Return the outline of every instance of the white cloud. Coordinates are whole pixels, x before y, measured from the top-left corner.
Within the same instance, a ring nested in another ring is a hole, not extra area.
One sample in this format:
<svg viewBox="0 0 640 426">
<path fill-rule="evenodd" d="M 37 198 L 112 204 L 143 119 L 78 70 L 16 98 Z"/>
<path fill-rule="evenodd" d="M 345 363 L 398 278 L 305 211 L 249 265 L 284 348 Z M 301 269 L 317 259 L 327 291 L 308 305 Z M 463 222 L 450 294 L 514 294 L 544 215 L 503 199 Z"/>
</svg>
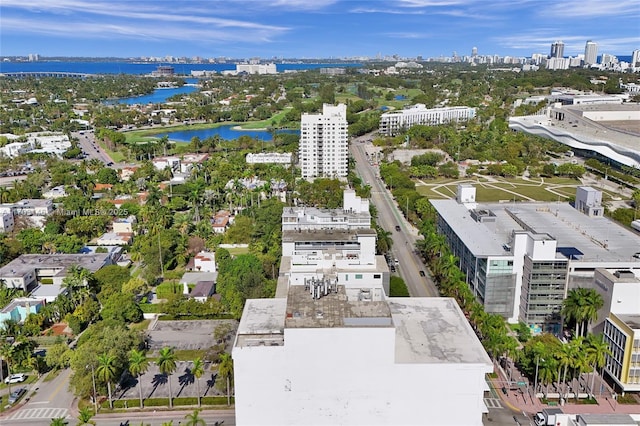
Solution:
<svg viewBox="0 0 640 426">
<path fill-rule="evenodd" d="M 540 8 L 540 14 L 547 16 L 557 16 L 565 18 L 577 17 L 590 18 L 617 16 L 631 18 L 640 16 L 640 2 L 636 0 L 566 0 L 565 1 L 552 3 L 543 8 Z"/>
</svg>

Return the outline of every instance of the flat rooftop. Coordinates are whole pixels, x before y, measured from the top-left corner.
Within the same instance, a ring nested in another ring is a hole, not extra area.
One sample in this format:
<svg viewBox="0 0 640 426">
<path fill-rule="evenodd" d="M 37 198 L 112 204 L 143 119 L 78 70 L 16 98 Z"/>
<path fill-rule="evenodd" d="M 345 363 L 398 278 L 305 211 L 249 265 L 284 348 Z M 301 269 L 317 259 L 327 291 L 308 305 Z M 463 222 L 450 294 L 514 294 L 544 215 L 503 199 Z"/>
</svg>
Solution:
<svg viewBox="0 0 640 426">
<path fill-rule="evenodd" d="M 324 229 L 293 231 L 282 231 L 282 241 L 290 242 L 313 241 L 356 241 L 358 235 L 376 235 L 376 231 L 370 228 L 364 229 L 352 229 L 352 230 L 336 229 L 330 230 Z"/>
<path fill-rule="evenodd" d="M 335 209 L 330 209 L 311 207 L 284 207 L 282 216 L 284 224 L 300 226 L 316 226 L 320 225 L 327 226 L 331 226 L 331 222 L 327 222 L 326 219 L 334 219 L 339 224 L 351 223 L 353 225 L 364 221 L 368 223 L 371 217 L 369 210 L 362 212 L 356 212 L 349 210 L 345 210 L 341 208 Z M 284 218 L 296 218 L 297 222 L 287 222 Z"/>
<path fill-rule="evenodd" d="M 601 426 L 630 425 L 635 425 L 638 423 L 628 414 L 624 414 L 612 413 L 610 414 L 580 414 L 577 416 L 581 417 L 586 425 Z"/>
<path fill-rule="evenodd" d="M 636 330 L 640 330 L 640 314 L 616 314 L 617 317 L 631 328 Z"/>
<path fill-rule="evenodd" d="M 70 267 L 76 265 L 86 269 L 91 272 L 95 272 L 108 263 L 109 257 L 109 253 L 94 253 L 90 254 L 53 254 L 49 255 L 41 254 L 24 254 L 15 259 L 0 269 L 0 277 L 21 277 L 35 269 L 42 269 L 65 270 Z"/>
<path fill-rule="evenodd" d="M 305 286 L 293 285 L 289 287 L 287 299 L 285 328 L 323 328 L 356 326 L 361 327 L 388 327 L 392 326 L 390 310 L 387 303 L 382 301 L 348 301 L 344 285 L 337 285 L 337 292 L 332 292 L 317 299 L 313 299 L 310 290 L 305 289 Z"/>
<path fill-rule="evenodd" d="M 478 203 L 476 209 L 490 210 L 495 214 L 496 222 L 489 224 L 480 223 L 471 218 L 469 209 L 453 200 L 432 200 L 433 206 L 475 256 L 511 256 L 502 246 L 509 243 L 512 231 L 529 231 L 540 234 L 547 234 L 557 240 L 557 247 L 574 247 L 584 254 L 579 260 L 586 261 L 631 261 L 633 254 L 639 251 L 640 237 L 632 231 L 604 217 L 590 217 L 580 212 L 568 203 L 542 202 L 496 203 Z M 558 259 L 566 258 L 558 253 Z"/>
<path fill-rule="evenodd" d="M 285 316 L 287 301 L 285 298 L 277 298 L 273 299 L 248 299 L 245 304 L 244 310 L 239 324 L 235 346 L 239 347 L 250 346 L 280 346 L 284 344 L 284 332 Z"/>
<path fill-rule="evenodd" d="M 511 117 L 508 122 L 510 127 L 545 137 L 549 137 L 557 141 L 578 149 L 592 150 L 631 167 L 640 165 L 640 147 L 637 142 L 640 135 L 640 106 L 636 104 L 597 104 L 595 105 L 569 105 L 560 107 L 567 117 L 561 121 L 538 115 Z M 632 117 L 628 120 L 608 120 L 596 121 L 583 117 L 583 112 L 587 113 L 599 111 L 606 112 L 610 111 L 621 112 L 628 112 Z"/>
<path fill-rule="evenodd" d="M 406 363 L 483 364 L 487 366 L 487 372 L 491 372 L 493 368 L 492 362 L 456 302 L 451 298 L 390 298 L 388 303 L 396 330 L 396 338 L 395 357 L 396 363 Z"/>
</svg>

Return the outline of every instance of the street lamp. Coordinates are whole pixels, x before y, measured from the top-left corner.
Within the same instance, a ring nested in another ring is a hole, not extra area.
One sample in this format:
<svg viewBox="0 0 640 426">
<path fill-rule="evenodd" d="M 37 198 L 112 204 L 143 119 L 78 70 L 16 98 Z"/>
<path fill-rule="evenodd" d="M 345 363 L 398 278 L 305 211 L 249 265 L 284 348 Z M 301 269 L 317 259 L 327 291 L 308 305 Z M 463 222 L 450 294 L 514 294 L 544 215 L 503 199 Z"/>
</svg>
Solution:
<svg viewBox="0 0 640 426">
<path fill-rule="evenodd" d="M 95 373 L 93 364 L 90 365 L 92 366 L 86 365 L 85 369 L 86 368 L 87 370 L 90 366 L 91 370 L 92 377 L 93 391 L 94 411 L 96 413 L 98 412 L 97 397 L 96 386 L 95 377 Z"/>
</svg>

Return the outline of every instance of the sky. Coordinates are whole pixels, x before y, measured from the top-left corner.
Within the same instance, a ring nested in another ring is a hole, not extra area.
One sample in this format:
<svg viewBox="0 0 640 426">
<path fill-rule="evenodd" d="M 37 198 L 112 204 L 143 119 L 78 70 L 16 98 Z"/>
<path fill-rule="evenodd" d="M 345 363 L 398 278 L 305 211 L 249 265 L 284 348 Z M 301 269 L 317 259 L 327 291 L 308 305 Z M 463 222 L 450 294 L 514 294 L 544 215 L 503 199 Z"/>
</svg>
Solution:
<svg viewBox="0 0 640 426">
<path fill-rule="evenodd" d="M 276 58 L 371 58 L 397 55 L 401 58 L 452 56 L 455 51 L 459 56 L 470 55 L 473 47 L 477 47 L 479 55 L 530 56 L 535 53 L 549 55 L 551 43 L 559 39 L 565 43 L 564 56 L 573 56 L 583 53 L 586 40 L 597 42 L 599 54 L 631 55 L 633 49 L 640 49 L 640 0 L 276 0 L 0 0 L 0 56 L 24 56 L 28 55 L 80 57 L 129 57 Z"/>
</svg>

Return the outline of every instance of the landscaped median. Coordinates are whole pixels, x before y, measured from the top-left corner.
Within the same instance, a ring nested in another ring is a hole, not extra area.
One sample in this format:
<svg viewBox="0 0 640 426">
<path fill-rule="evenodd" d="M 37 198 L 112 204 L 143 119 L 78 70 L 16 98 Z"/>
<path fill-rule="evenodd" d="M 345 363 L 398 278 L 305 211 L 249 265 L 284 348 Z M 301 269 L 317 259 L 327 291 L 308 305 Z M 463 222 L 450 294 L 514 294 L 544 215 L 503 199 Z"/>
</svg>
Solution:
<svg viewBox="0 0 640 426">
<path fill-rule="evenodd" d="M 108 412 L 125 409 L 140 409 L 140 399 L 128 399 L 126 400 L 114 400 L 113 405 L 114 409 L 110 411 L 108 399 L 102 402 L 100 412 Z M 206 396 L 201 398 L 201 403 L 202 407 L 227 407 L 227 396 Z M 173 399 L 173 408 L 185 408 L 198 407 L 198 397 L 179 397 Z M 169 407 L 169 397 L 163 398 L 150 398 L 144 400 L 144 408 L 150 408 Z M 234 406 L 234 397 L 230 397 L 230 405 Z"/>
</svg>

